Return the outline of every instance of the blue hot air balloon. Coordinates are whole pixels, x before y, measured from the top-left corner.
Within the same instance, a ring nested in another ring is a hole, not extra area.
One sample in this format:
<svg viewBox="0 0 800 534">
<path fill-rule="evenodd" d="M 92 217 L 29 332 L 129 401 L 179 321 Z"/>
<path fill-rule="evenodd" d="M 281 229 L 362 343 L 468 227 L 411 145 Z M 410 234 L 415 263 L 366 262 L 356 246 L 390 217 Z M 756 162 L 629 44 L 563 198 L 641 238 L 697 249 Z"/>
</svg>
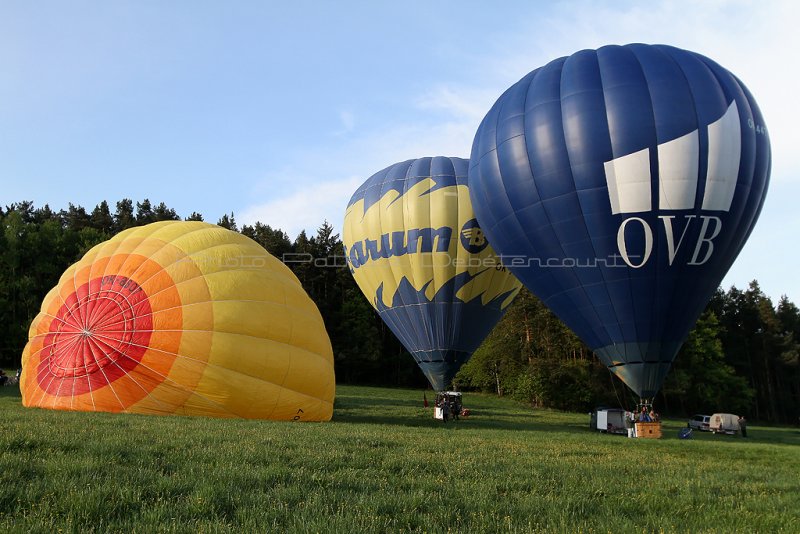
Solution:
<svg viewBox="0 0 800 534">
<path fill-rule="evenodd" d="M 751 233 L 765 199 L 771 163 L 770 141 L 761 112 L 747 88 L 730 72 L 702 55 L 668 46 L 635 44 L 582 51 L 553 61 L 525 76 L 500 97 L 480 124 L 474 141 L 469 168 L 470 194 L 478 221 L 505 265 L 560 318 L 641 398 L 652 398 L 659 389 L 680 346 Z"/>
<path fill-rule="evenodd" d="M 521 287 L 521 283 L 502 266 L 477 223 L 471 206 L 467 184 L 468 160 L 460 158 L 428 157 L 396 163 L 370 177 L 352 196 L 345 215 L 343 237 L 348 264 L 357 283 L 387 325 L 412 355 L 435 390 L 442 391 L 451 385 L 452 379 L 497 322 Z"/>
</svg>

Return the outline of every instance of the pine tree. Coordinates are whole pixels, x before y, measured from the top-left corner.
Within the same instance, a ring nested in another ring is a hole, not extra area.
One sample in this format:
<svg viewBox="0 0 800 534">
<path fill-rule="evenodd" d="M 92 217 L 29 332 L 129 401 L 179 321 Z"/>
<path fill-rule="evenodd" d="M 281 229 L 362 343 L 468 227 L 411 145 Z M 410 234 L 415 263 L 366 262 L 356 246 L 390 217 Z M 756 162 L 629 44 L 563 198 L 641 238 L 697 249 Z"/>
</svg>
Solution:
<svg viewBox="0 0 800 534">
<path fill-rule="evenodd" d="M 149 199 L 145 198 L 141 203 L 137 202 L 136 219 L 137 225 L 143 225 L 155 222 L 156 219 Z"/>
<path fill-rule="evenodd" d="M 153 217 L 154 221 L 176 221 L 180 219 L 175 210 L 166 206 L 164 202 L 162 202 L 157 205 L 153 211 Z"/>
<path fill-rule="evenodd" d="M 234 231 L 238 231 L 238 229 L 233 212 L 231 212 L 230 217 L 226 214 L 221 217 L 217 223 L 217 225 L 228 229 Z"/>
<path fill-rule="evenodd" d="M 82 206 L 69 204 L 68 210 L 61 212 L 61 216 L 65 223 L 66 228 L 76 232 L 91 225 L 90 217 Z"/>
<path fill-rule="evenodd" d="M 116 203 L 116 210 L 114 216 L 114 234 L 124 230 L 138 225 L 138 224 L 134 215 L 133 204 L 132 200 L 128 199 L 123 199 Z"/>
<path fill-rule="evenodd" d="M 720 323 L 712 310 L 706 310 L 701 316 L 687 338 L 675 360 L 673 372 L 677 371 L 676 378 L 688 381 L 678 400 L 687 412 L 711 413 L 723 411 L 742 413 L 747 411 L 754 393 L 743 378 L 736 375 L 734 368 L 726 364 L 720 335 Z"/>
<path fill-rule="evenodd" d="M 90 226 L 109 236 L 113 234 L 114 228 L 114 220 L 110 212 L 108 203 L 104 200 L 94 208 L 90 217 Z"/>
<path fill-rule="evenodd" d="M 257 242 L 271 254 L 285 262 L 287 254 L 293 252 L 293 246 L 287 234 L 279 229 L 274 229 L 268 225 L 263 224 L 257 221 L 254 226 L 246 225 L 242 227 L 241 233 Z"/>
</svg>

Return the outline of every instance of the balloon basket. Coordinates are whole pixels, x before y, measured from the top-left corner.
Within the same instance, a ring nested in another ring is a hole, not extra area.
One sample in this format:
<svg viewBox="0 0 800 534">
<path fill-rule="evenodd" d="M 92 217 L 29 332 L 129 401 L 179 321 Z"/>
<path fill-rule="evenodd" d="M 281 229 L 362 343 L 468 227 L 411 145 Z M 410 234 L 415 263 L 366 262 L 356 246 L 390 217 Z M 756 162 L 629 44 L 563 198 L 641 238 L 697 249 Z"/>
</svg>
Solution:
<svg viewBox="0 0 800 534">
<path fill-rule="evenodd" d="M 656 439 L 660 439 L 662 436 L 661 422 L 637 422 L 635 425 L 637 438 Z"/>
<path fill-rule="evenodd" d="M 449 420 L 458 420 L 462 410 L 462 396 L 461 392 L 447 391 L 437 393 L 434 403 L 434 419 L 446 422 Z"/>
</svg>

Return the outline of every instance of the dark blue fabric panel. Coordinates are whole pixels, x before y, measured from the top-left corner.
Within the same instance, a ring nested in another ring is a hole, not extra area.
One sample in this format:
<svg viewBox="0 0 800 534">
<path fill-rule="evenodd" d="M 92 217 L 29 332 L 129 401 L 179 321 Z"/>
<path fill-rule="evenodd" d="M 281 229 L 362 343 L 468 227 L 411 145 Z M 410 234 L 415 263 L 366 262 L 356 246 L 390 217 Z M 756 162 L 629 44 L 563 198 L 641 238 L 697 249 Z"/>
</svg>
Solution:
<svg viewBox="0 0 800 534">
<path fill-rule="evenodd" d="M 461 158 L 433 157 L 428 157 L 397 163 L 375 174 L 357 189 L 349 201 L 348 207 L 363 198 L 365 211 L 391 190 L 403 193 L 423 179 L 431 178 L 435 183 L 433 190 L 438 188 L 467 183 L 469 161 Z"/>
<path fill-rule="evenodd" d="M 751 129 L 755 130 L 757 134 L 755 139 L 756 147 L 756 164 L 753 172 L 753 176 L 751 192 L 757 199 L 761 199 L 758 211 L 759 212 L 765 198 L 763 194 L 769 182 L 771 165 L 771 155 L 769 139 L 765 121 L 760 109 L 752 95 L 744 84 L 734 76 L 740 88 L 743 92 L 749 104 L 753 121 L 753 125 Z M 760 127 L 760 133 L 755 129 Z"/>
<path fill-rule="evenodd" d="M 737 190 L 734 196 L 730 211 L 726 214 L 717 214 L 723 219 L 723 226 L 736 227 L 738 231 L 728 232 L 720 235 L 717 244 L 734 255 L 738 253 L 756 217 L 761 198 L 751 194 L 755 177 L 765 176 L 764 171 L 756 175 L 757 159 L 757 139 L 760 135 L 755 128 L 750 128 L 749 123 L 755 125 L 757 118 L 762 125 L 764 120 L 753 115 L 750 101 L 735 77 L 712 61 L 706 59 L 706 64 L 715 76 L 723 91 L 727 102 L 736 101 L 741 117 L 746 117 L 740 121 L 742 138 L 741 149 L 740 171 L 737 181 Z M 721 255 L 716 255 L 711 260 L 716 263 L 725 262 L 726 258 Z M 755 189 L 759 189 L 757 183 Z"/>
<path fill-rule="evenodd" d="M 654 46 L 640 45 L 632 45 L 630 49 L 638 60 L 646 82 L 646 87 L 650 95 L 655 130 L 657 143 L 661 144 L 683 136 L 699 128 L 692 93 L 679 65 L 668 55 L 666 51 Z"/>
<path fill-rule="evenodd" d="M 513 179 L 503 182 L 506 196 L 510 204 L 515 211 L 539 202 L 540 198 L 538 187 L 534 186 L 526 149 L 525 136 L 515 136 L 500 144 L 496 152 L 500 171 L 513 176 Z"/>
<path fill-rule="evenodd" d="M 524 135 L 524 126 L 525 112 L 524 107 L 526 86 L 521 85 L 514 85 L 507 94 L 506 106 L 497 123 L 497 141 L 498 147 L 510 139 Z"/>
<path fill-rule="evenodd" d="M 435 391 L 444 391 L 450 387 L 457 371 L 471 356 L 471 353 L 466 353 L 451 350 L 447 351 L 422 351 L 411 354 L 431 384 Z"/>
<path fill-rule="evenodd" d="M 563 129 L 574 183 L 577 190 L 595 190 L 602 187 L 605 198 L 603 207 L 610 210 L 605 177 L 602 171 L 602 163 L 613 159 L 606 113 L 606 107 L 599 67 L 595 51 L 584 51 L 570 56 L 565 63 L 561 84 L 562 90 L 561 104 L 563 116 Z"/>
<path fill-rule="evenodd" d="M 650 93 L 642 66 L 630 47 L 609 46 L 596 50 L 606 108 L 606 115 L 612 150 L 614 157 L 625 156 L 657 144 L 655 121 Z M 643 284 L 633 282 L 633 277 L 654 279 L 656 268 L 654 264 L 646 262 L 642 268 L 628 270 L 628 298 L 624 301 L 615 301 L 619 321 L 626 341 L 648 339 L 640 336 L 650 331 L 650 321 L 637 321 L 637 317 L 648 317 L 649 313 L 644 309 L 648 302 L 652 302 L 652 289 Z M 628 252 L 637 264 L 644 261 L 646 253 L 645 242 L 646 227 L 634 221 L 626 225 L 624 233 Z M 656 207 L 658 194 L 652 180 L 655 161 L 651 152 L 651 204 Z M 636 215 L 647 222 L 651 231 L 656 217 L 651 213 L 642 213 Z M 623 293 L 623 281 L 619 279 L 611 283 L 619 286 L 618 292 Z"/>
<path fill-rule="evenodd" d="M 424 157 L 412 161 L 410 166 L 404 175 L 397 178 L 408 180 L 412 184 L 417 183 L 419 177 L 432 177 L 431 168 L 431 164 L 432 158 L 428 157 Z"/>
<path fill-rule="evenodd" d="M 699 147 L 701 156 L 699 162 L 698 177 L 705 177 L 707 172 L 707 158 L 702 156 L 708 154 L 708 135 L 707 126 L 721 117 L 727 109 L 728 103 L 724 94 L 714 75 L 704 62 L 702 56 L 672 47 L 661 46 L 660 48 L 678 65 L 684 77 L 688 82 L 694 103 L 694 109 L 697 117 L 696 122 L 699 127 Z M 698 217 L 701 213 L 700 206 L 705 190 L 705 180 L 701 179 L 698 182 L 697 199 L 694 212 Z"/>
<path fill-rule="evenodd" d="M 578 189 L 577 193 L 581 208 L 582 214 L 586 215 L 591 214 L 598 214 L 603 217 L 607 217 L 610 207 L 608 190 L 606 184 L 602 183 L 599 187 Z M 616 229 L 609 225 L 603 225 L 599 228 L 593 228 L 587 224 L 589 232 L 593 235 L 601 236 L 603 235 L 610 236 L 616 234 Z M 587 165 L 576 167 L 572 167 L 574 177 L 589 174 L 589 171 L 596 170 L 596 166 L 590 167 Z"/>
<path fill-rule="evenodd" d="M 539 70 L 527 88 L 525 116 L 525 142 L 532 174 L 536 176 L 536 189 L 541 199 L 553 198 L 569 192 L 573 189 L 568 181 L 560 178 L 565 169 L 569 167 L 569 158 L 561 125 L 560 77 L 561 73 L 561 63 L 553 62 Z"/>
<path fill-rule="evenodd" d="M 571 56 L 565 61 L 561 83 L 564 132 L 569 157 L 571 178 L 577 192 L 581 221 L 575 223 L 589 238 L 583 250 L 578 251 L 576 247 L 565 247 L 571 256 L 581 256 L 593 259 L 593 268 L 585 267 L 577 269 L 583 286 L 592 289 L 586 293 L 595 306 L 593 334 L 597 339 L 596 346 L 602 346 L 619 337 L 616 309 L 610 305 L 611 299 L 605 283 L 611 280 L 621 280 L 627 277 L 626 271 L 621 269 L 607 269 L 604 263 L 617 254 L 616 247 L 611 246 L 615 239 L 616 229 L 610 224 L 608 214 L 610 207 L 608 190 L 603 170 L 603 162 L 613 159 L 606 113 L 606 106 L 597 54 L 593 51 L 582 51 Z M 606 324 L 610 322 L 615 326 L 610 329 Z"/>
<path fill-rule="evenodd" d="M 656 144 L 653 111 L 647 84 L 639 62 L 630 49 L 616 46 L 608 46 L 597 50 L 597 58 L 601 74 L 602 87 L 606 108 L 606 115 L 614 158 L 624 156 Z"/>
<path fill-rule="evenodd" d="M 468 302 L 457 302 L 447 303 L 428 301 L 422 292 L 417 292 L 404 280 L 401 289 L 406 294 L 403 300 L 409 304 L 401 307 L 396 301 L 391 307 L 384 307 L 378 299 L 378 310 L 381 317 L 410 353 L 441 351 L 455 351 L 471 355 L 477 348 L 503 314 L 500 305 L 503 300 L 499 298 L 485 306 L 478 299 Z"/>
</svg>

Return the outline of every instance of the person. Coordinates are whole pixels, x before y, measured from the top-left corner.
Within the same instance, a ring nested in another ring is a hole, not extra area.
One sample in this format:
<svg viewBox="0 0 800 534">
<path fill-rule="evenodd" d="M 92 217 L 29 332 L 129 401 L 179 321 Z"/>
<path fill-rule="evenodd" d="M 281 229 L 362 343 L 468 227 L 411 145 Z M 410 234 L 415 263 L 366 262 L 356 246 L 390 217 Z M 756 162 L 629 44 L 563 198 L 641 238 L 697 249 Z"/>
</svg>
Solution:
<svg viewBox="0 0 800 534">
<path fill-rule="evenodd" d="M 739 425 L 742 437 L 747 438 L 746 424 L 746 420 L 744 416 L 740 416 L 738 420 Z"/>
<path fill-rule="evenodd" d="M 641 411 L 639 415 L 639 422 L 651 422 L 650 416 L 648 414 L 645 407 L 642 407 Z"/>
<path fill-rule="evenodd" d="M 450 405 L 446 398 L 444 399 L 442 403 L 442 410 L 443 422 L 447 422 L 449 418 L 450 412 Z"/>
<path fill-rule="evenodd" d="M 0 386 L 5 386 L 9 379 L 9 378 L 5 373 L 3 369 L 0 369 Z"/>
<path fill-rule="evenodd" d="M 627 412 L 626 410 L 625 417 L 625 425 L 627 430 L 628 438 L 636 438 L 635 431 L 635 423 L 634 419 L 635 417 L 633 412 Z"/>
</svg>

